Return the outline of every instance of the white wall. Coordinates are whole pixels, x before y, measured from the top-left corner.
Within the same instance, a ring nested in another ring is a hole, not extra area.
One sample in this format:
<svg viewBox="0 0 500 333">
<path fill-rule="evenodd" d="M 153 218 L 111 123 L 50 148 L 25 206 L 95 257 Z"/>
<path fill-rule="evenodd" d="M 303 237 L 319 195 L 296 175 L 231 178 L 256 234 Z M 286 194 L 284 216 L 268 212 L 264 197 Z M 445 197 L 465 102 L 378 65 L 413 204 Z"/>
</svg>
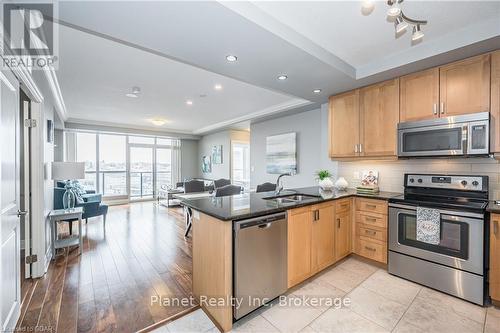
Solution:
<svg viewBox="0 0 500 333">
<path fill-rule="evenodd" d="M 199 176 L 203 178 L 214 179 L 218 179 L 223 178 L 230 179 L 230 158 L 231 140 L 244 141 L 250 141 L 250 133 L 246 131 L 226 130 L 224 131 L 218 132 L 204 136 L 201 139 L 198 143 L 198 157 L 199 155 L 198 164 Z M 203 173 L 201 170 L 202 156 L 211 156 L 213 145 L 223 145 L 222 149 L 223 155 L 222 160 L 222 164 L 212 164 L 212 173 Z"/>
<path fill-rule="evenodd" d="M 201 163 L 198 157 L 198 140 L 181 139 L 181 175 L 180 180 L 188 179 L 198 177 Z"/>
<path fill-rule="evenodd" d="M 275 182 L 278 175 L 266 173 L 266 137 L 274 135 L 295 132 L 297 133 L 297 174 L 292 177 L 287 177 L 283 179 L 284 187 L 302 187 L 315 185 L 315 172 L 320 169 L 322 152 L 321 113 L 320 109 L 310 111 L 257 123 L 251 125 L 250 160 L 251 158 L 251 187 L 253 188 L 264 182 Z"/>
</svg>

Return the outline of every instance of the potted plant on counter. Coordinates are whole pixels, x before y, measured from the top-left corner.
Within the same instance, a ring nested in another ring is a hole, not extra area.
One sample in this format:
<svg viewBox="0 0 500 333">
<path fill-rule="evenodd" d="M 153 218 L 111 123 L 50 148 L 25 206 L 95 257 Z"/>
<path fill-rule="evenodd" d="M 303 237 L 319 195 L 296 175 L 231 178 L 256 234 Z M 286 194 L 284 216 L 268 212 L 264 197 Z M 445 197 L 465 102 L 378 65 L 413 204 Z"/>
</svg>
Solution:
<svg viewBox="0 0 500 333">
<path fill-rule="evenodd" d="M 323 190 L 326 191 L 331 191 L 334 189 L 334 185 L 331 172 L 327 170 L 320 170 L 316 172 L 316 174 L 317 178 L 319 187 Z"/>
</svg>

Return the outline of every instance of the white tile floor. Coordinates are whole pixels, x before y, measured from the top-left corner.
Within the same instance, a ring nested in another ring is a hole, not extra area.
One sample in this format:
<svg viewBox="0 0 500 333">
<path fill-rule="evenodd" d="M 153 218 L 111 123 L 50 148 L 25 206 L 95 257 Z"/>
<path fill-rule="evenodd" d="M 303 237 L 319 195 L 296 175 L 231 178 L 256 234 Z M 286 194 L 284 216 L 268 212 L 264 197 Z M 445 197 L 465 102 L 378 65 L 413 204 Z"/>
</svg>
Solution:
<svg viewBox="0 0 500 333">
<path fill-rule="evenodd" d="M 261 309 L 234 324 L 232 332 L 381 332 L 410 332 L 467 333 L 471 332 L 500 333 L 500 310 L 492 307 L 484 308 L 390 275 L 385 271 L 352 257 L 293 289 L 285 296 L 291 301 L 304 296 L 329 297 L 337 297 L 350 300 L 351 304 L 340 308 L 323 305 L 303 307 L 284 306 L 275 301 L 273 306 Z M 154 331 L 155 333 L 196 332 L 219 332 L 202 310 L 197 310 Z"/>
</svg>

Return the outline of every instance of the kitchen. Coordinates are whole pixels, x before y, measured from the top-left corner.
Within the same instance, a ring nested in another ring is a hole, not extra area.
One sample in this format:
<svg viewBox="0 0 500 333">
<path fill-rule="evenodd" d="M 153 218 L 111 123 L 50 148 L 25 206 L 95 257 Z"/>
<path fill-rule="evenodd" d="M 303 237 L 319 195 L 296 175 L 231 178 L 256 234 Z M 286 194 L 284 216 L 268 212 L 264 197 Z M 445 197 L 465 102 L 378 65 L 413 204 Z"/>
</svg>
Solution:
<svg viewBox="0 0 500 333">
<path fill-rule="evenodd" d="M 333 96 L 318 110 L 254 124 L 251 129 L 252 165 L 265 165 L 265 136 L 296 130 L 299 162 L 314 158 L 319 161 L 311 169 L 311 163 L 298 166 L 300 172 L 277 181 L 286 185 L 282 192 L 248 193 L 232 197 L 189 200 L 184 203 L 193 210 L 193 287 L 195 295 L 222 295 L 244 299 L 250 297 L 271 300 L 316 277 L 333 265 L 344 262 L 346 257 L 364 258 L 392 274 L 482 306 L 498 302 L 498 208 L 495 202 L 499 193 L 498 176 L 500 99 L 500 51 L 494 51 Z M 202 307 L 220 330 L 227 331 L 242 318 L 261 306 L 244 303 L 236 308 L 229 304 Z M 437 246 L 415 240 L 419 207 L 436 208 L 441 229 Z M 305 187 L 299 178 L 304 172 L 308 176 L 322 167 L 335 170 L 334 175 L 348 180 L 351 188 L 344 190 L 324 191 L 317 187 Z M 371 195 L 361 194 L 351 187 L 359 186 L 362 170 L 377 170 L 381 191 Z M 314 139 L 322 142 L 317 149 L 306 149 Z M 271 181 L 271 175 L 260 177 L 258 181 Z"/>
</svg>

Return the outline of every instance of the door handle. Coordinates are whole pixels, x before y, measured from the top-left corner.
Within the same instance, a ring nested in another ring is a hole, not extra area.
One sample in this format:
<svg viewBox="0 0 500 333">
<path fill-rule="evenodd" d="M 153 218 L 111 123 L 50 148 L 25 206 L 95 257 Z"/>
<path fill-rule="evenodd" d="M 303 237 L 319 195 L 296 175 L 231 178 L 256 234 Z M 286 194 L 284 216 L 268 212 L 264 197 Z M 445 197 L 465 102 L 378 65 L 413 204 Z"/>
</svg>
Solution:
<svg viewBox="0 0 500 333">
<path fill-rule="evenodd" d="M 370 251 L 376 251 L 376 249 L 371 247 L 365 246 L 365 250 L 366 249 Z"/>
<path fill-rule="evenodd" d="M 355 143 L 354 148 L 355 153 L 358 153 L 358 144 L 356 144 Z"/>
<path fill-rule="evenodd" d="M 337 223 L 338 229 L 340 229 L 340 225 L 341 221 L 340 218 L 337 218 Z"/>
<path fill-rule="evenodd" d="M 271 225 L 271 223 L 264 223 L 266 224 L 262 224 L 257 227 L 261 229 L 266 229 L 270 227 Z"/>
<path fill-rule="evenodd" d="M 493 222 L 494 235 L 497 235 L 498 233 L 498 229 L 499 221 L 495 220 Z"/>
<path fill-rule="evenodd" d="M 362 153 L 362 144 L 359 144 L 359 153 Z"/>
<path fill-rule="evenodd" d="M 19 217 L 27 215 L 28 211 L 23 211 L 19 210 L 18 209 L 17 214 L 18 219 Z"/>
<path fill-rule="evenodd" d="M 440 113 L 443 114 L 445 113 L 445 104 L 446 103 L 442 102 L 440 104 Z"/>
<path fill-rule="evenodd" d="M 365 234 L 376 235 L 376 231 L 370 230 L 365 230 Z"/>
<path fill-rule="evenodd" d="M 437 105 L 437 103 L 433 103 L 433 114 L 436 115 L 438 114 Z"/>
</svg>

